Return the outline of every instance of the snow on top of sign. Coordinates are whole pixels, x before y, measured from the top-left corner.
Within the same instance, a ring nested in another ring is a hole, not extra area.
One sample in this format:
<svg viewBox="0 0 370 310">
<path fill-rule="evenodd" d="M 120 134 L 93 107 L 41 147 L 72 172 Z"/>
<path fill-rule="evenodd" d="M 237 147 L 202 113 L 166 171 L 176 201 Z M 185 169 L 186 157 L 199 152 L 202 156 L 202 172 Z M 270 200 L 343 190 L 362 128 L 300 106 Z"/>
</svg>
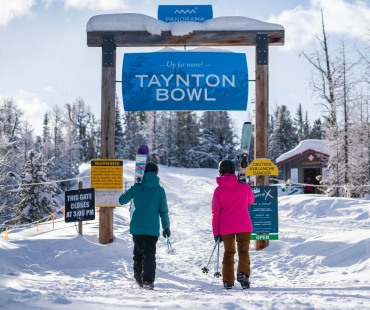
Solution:
<svg viewBox="0 0 370 310">
<path fill-rule="evenodd" d="M 153 35 L 161 35 L 161 31 L 171 31 L 172 35 L 177 36 L 186 35 L 194 31 L 205 31 L 209 30 L 222 31 L 234 31 L 253 30 L 257 31 L 280 30 L 284 30 L 283 26 L 277 24 L 269 23 L 245 17 L 237 16 L 233 16 L 219 17 L 205 21 L 204 23 L 194 22 L 176 22 L 166 23 L 146 15 L 133 13 L 123 13 L 119 14 L 111 14 L 97 15 L 90 18 L 86 27 L 87 32 L 106 31 L 146 31 Z"/>
<path fill-rule="evenodd" d="M 286 160 L 295 156 L 300 155 L 309 150 L 311 150 L 325 154 L 329 156 L 330 154 L 329 142 L 325 140 L 313 139 L 307 139 L 309 140 L 304 140 L 299 143 L 295 148 L 283 154 L 276 159 L 276 163 L 280 163 L 285 161 Z"/>
</svg>

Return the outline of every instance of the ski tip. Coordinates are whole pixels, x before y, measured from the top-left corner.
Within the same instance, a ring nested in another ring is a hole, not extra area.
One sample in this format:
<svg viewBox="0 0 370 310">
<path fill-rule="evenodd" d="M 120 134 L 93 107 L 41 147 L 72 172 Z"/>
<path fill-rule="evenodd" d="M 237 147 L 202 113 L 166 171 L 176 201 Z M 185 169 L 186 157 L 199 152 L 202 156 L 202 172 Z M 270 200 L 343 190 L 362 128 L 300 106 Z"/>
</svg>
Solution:
<svg viewBox="0 0 370 310">
<path fill-rule="evenodd" d="M 138 149 L 137 154 L 140 154 L 145 155 L 149 154 L 149 147 L 145 144 L 141 145 L 140 146 Z"/>
<path fill-rule="evenodd" d="M 251 123 L 250 121 L 246 121 L 245 123 L 244 121 L 244 125 L 248 124 L 252 124 Z"/>
</svg>

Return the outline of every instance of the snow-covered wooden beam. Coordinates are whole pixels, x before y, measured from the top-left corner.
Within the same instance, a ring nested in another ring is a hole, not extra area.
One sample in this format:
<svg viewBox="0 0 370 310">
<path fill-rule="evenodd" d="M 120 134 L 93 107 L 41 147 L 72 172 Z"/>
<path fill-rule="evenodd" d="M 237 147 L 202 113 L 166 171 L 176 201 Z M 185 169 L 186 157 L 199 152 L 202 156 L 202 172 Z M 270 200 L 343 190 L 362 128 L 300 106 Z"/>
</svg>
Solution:
<svg viewBox="0 0 370 310">
<path fill-rule="evenodd" d="M 192 22 L 177 22 L 167 23 L 145 15 L 139 14 L 105 14 L 91 17 L 87 24 L 87 45 L 90 47 L 98 47 L 103 45 L 103 37 L 107 36 L 113 36 L 115 47 L 166 46 L 251 46 L 256 45 L 256 41 L 257 33 L 266 33 L 268 38 L 268 45 L 284 45 L 284 29 L 281 25 L 264 22 L 249 18 L 236 16 L 220 17 L 205 21 L 204 23 Z"/>
</svg>

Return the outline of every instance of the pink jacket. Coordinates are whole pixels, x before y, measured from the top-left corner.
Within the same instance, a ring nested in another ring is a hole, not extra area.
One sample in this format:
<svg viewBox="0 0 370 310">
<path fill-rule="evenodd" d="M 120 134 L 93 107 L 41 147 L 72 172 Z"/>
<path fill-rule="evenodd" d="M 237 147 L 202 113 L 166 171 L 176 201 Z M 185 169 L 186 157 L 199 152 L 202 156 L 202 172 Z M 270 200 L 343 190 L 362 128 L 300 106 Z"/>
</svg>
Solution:
<svg viewBox="0 0 370 310">
<path fill-rule="evenodd" d="M 218 185 L 214 192 L 212 202 L 212 212 L 213 216 L 212 221 L 213 232 L 214 236 L 238 233 L 247 232 L 253 232 L 253 226 L 249 212 L 249 207 L 254 201 L 254 195 L 249 185 L 244 183 L 240 183 L 234 174 L 225 173 L 224 175 L 216 178 Z"/>
</svg>

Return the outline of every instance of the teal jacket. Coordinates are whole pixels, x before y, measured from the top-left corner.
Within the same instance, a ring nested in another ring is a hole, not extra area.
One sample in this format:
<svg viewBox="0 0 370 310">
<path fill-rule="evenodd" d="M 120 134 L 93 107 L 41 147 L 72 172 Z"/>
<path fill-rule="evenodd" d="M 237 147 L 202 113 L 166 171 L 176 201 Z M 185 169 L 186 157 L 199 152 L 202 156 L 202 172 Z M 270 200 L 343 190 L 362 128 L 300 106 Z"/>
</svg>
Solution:
<svg viewBox="0 0 370 310">
<path fill-rule="evenodd" d="M 159 217 L 161 220 L 162 228 L 163 230 L 170 227 L 170 223 L 168 213 L 168 209 L 166 195 L 164 190 L 159 183 L 159 177 L 153 172 L 148 172 L 144 174 L 142 182 L 134 184 L 130 189 L 122 194 L 119 198 L 119 204 L 127 204 L 132 198 L 134 203 L 135 207 L 130 224 L 130 233 L 133 235 L 142 235 L 159 236 L 160 232 Z"/>
</svg>

